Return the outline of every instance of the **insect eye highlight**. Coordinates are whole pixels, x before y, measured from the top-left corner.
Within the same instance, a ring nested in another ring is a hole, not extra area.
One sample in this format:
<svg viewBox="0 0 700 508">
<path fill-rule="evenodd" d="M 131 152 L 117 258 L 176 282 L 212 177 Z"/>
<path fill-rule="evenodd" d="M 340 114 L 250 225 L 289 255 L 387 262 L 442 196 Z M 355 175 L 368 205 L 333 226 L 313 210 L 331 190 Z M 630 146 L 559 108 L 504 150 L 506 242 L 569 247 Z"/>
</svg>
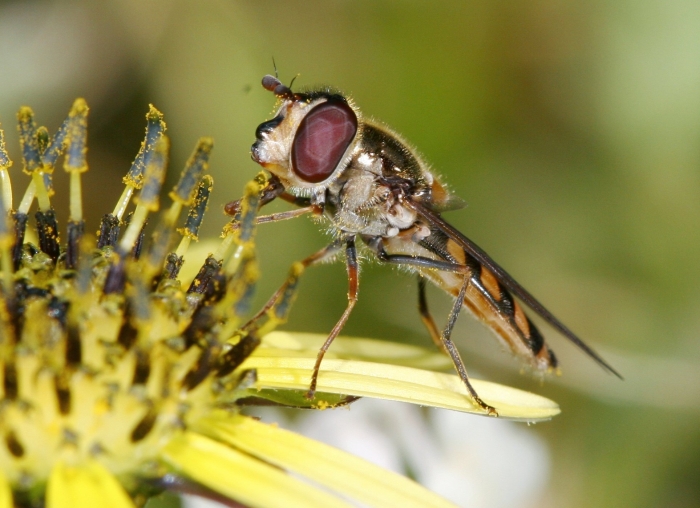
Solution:
<svg viewBox="0 0 700 508">
<path fill-rule="evenodd" d="M 337 100 L 329 100 L 312 109 L 302 120 L 297 131 L 293 142 L 291 154 L 292 169 L 297 176 L 308 183 L 319 183 L 330 177 L 340 162 L 343 156 L 355 137 L 358 126 L 357 116 L 347 103 Z"/>
</svg>

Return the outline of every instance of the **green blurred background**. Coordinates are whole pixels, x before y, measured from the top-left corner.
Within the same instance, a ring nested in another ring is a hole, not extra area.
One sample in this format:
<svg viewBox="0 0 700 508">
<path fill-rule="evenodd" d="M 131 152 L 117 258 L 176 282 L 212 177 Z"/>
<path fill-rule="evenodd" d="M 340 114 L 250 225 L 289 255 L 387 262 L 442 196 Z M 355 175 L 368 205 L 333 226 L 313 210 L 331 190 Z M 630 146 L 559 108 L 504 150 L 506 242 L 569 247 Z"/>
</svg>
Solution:
<svg viewBox="0 0 700 508">
<path fill-rule="evenodd" d="M 626 378 L 623 383 L 608 375 L 553 331 L 542 327 L 562 362 L 563 376 L 543 384 L 519 373 L 518 363 L 501 353 L 487 331 L 468 317 L 462 318 L 455 336 L 470 369 L 483 377 L 540 393 L 559 402 L 564 412 L 551 422 L 527 429 L 546 440 L 552 463 L 548 486 L 537 506 L 700 507 L 700 115 L 700 3 L 686 0 L 439 2 L 320 1 L 176 2 L 0 1 L 0 120 L 6 130 L 11 157 L 19 160 L 13 116 L 20 105 L 29 104 L 52 132 L 60 123 L 75 97 L 84 95 L 91 107 L 88 186 L 100 190 L 86 193 L 94 210 L 90 230 L 122 190 L 112 183 L 128 169 L 142 137 L 148 102 L 164 111 L 173 145 L 171 161 L 179 169 L 201 135 L 212 135 L 216 141 L 211 170 L 215 180 L 214 200 L 207 223 L 213 235 L 224 222 L 220 205 L 238 196 L 258 168 L 248 157 L 256 126 L 272 114 L 273 97 L 259 86 L 261 76 L 272 72 L 273 55 L 284 83 L 298 74 L 295 87 L 329 83 L 351 94 L 364 113 L 387 123 L 414 143 L 469 207 L 446 217 L 487 251 L 575 331 L 600 350 Z M 394 269 L 365 263 L 362 271 L 360 301 L 344 333 L 431 345 L 416 313 L 415 279 Z M 308 218 L 267 226 L 258 234 L 263 277 L 258 290 L 260 303 L 280 284 L 290 264 L 323 246 L 329 238 Z M 342 263 L 313 269 L 306 277 L 287 329 L 328 333 L 345 306 L 346 282 Z M 435 315 L 446 316 L 450 300 L 431 290 Z"/>
</svg>

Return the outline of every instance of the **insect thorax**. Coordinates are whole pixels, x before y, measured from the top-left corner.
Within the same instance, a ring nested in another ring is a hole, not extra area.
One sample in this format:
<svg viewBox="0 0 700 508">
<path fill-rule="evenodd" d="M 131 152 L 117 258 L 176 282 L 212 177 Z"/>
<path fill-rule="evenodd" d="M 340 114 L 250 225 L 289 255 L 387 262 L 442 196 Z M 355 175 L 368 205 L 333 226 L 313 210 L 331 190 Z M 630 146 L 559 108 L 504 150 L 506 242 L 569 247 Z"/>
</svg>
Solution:
<svg viewBox="0 0 700 508">
<path fill-rule="evenodd" d="M 405 199 L 429 199 L 433 177 L 420 160 L 402 141 L 398 136 L 382 126 L 368 122 L 363 125 L 361 138 L 348 164 L 339 177 L 327 189 L 325 206 L 326 216 L 331 219 L 334 226 L 347 233 L 374 236 L 392 237 L 413 226 L 416 220 L 416 212 L 403 204 Z"/>
</svg>

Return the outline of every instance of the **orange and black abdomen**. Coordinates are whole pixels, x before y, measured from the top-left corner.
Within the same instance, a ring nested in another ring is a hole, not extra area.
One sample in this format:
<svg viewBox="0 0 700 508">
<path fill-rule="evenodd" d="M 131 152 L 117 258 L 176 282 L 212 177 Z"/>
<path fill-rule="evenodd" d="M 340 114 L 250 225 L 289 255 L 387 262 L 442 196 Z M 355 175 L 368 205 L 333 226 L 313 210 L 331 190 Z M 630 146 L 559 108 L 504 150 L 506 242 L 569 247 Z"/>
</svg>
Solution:
<svg viewBox="0 0 700 508">
<path fill-rule="evenodd" d="M 496 330 L 509 345 L 510 349 L 521 356 L 525 355 L 528 359 L 534 360 L 536 368 L 548 370 L 557 368 L 557 361 L 555 355 L 546 344 L 543 336 L 536 326 L 525 313 L 522 307 L 502 285 L 491 272 L 476 261 L 471 256 L 467 255 L 467 265 L 472 268 L 470 284 L 476 285 L 480 295 L 496 312 L 498 316 L 496 319 L 507 321 L 509 326 L 502 331 Z M 465 306 L 470 307 L 473 302 L 466 301 L 470 297 L 469 292 L 465 299 Z M 516 332 L 514 337 L 512 331 Z"/>
<path fill-rule="evenodd" d="M 524 312 L 522 307 L 492 273 L 470 255 L 459 245 L 439 232 L 435 231 L 420 244 L 442 260 L 466 266 L 470 282 L 465 297 L 464 305 L 493 331 L 505 347 L 537 370 L 546 371 L 556 369 L 557 363 L 555 355 L 547 345 L 543 336 L 535 325 Z M 465 275 L 441 271 L 425 270 L 420 273 L 455 297 L 459 294 Z"/>
</svg>

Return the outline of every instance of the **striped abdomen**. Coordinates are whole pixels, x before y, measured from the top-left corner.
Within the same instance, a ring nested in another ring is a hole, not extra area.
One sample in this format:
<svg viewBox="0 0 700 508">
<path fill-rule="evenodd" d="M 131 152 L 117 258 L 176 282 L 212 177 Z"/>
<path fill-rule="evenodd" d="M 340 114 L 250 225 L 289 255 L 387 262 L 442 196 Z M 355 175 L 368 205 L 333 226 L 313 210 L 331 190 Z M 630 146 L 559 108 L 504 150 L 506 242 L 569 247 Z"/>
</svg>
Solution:
<svg viewBox="0 0 700 508">
<path fill-rule="evenodd" d="M 408 235 L 387 241 L 387 247 L 391 249 L 391 253 L 427 257 L 468 267 L 466 274 L 430 269 L 419 269 L 421 274 L 454 297 L 459 294 L 465 276 L 469 276 L 470 282 L 465 297 L 464 306 L 489 327 L 496 335 L 505 347 L 534 368 L 540 371 L 548 371 L 557 368 L 557 361 L 554 354 L 546 344 L 544 338 L 533 322 L 527 317 L 522 307 L 503 286 L 493 274 L 456 243 L 438 231 L 433 231 L 430 236 L 418 244 L 410 240 Z"/>
</svg>

